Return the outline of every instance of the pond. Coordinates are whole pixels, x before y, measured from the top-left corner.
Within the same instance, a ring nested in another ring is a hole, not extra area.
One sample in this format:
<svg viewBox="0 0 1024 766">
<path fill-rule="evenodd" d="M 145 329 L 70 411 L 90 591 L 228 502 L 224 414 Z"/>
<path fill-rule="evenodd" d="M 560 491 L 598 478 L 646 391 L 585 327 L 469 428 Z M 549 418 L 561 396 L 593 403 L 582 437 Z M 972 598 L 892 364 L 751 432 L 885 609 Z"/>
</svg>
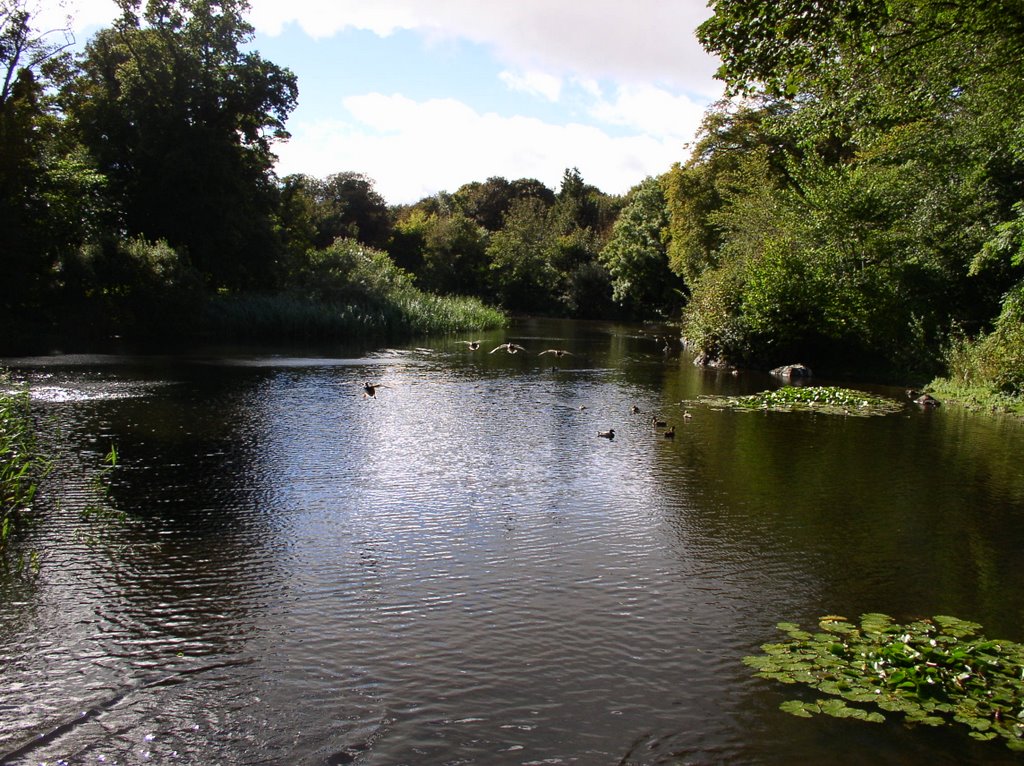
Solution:
<svg viewBox="0 0 1024 766">
<path fill-rule="evenodd" d="M 742 658 L 780 637 L 774 626 L 784 620 L 813 626 L 820 615 L 886 612 L 899 622 L 944 613 L 979 622 L 988 635 L 1024 640 L 1024 427 L 1019 421 L 910 404 L 902 389 L 864 388 L 908 403 L 896 413 L 878 416 L 721 410 L 701 397 L 748 394 L 781 385 L 767 374 L 705 370 L 637 325 L 525 320 L 486 336 L 478 351 L 449 336 L 381 349 L 214 349 L 164 355 L 64 355 L 0 360 L 30 391 L 56 461 L 24 545 L 41 556 L 36 578 L 7 578 L 0 587 L 0 764 L 571 764 L 1014 763 L 1014 756 L 999 742 L 975 742 L 959 731 L 786 715 L 777 707 L 794 689 L 754 677 Z M 650 423 L 654 414 L 676 428 L 672 439 Z M 119 452 L 117 467 L 102 473 L 111 445 Z M 536 355 L 547 348 L 569 348 L 572 356 Z M 489 351 L 510 340 L 526 352 Z M 373 398 L 364 395 L 364 382 L 381 383 Z"/>
</svg>

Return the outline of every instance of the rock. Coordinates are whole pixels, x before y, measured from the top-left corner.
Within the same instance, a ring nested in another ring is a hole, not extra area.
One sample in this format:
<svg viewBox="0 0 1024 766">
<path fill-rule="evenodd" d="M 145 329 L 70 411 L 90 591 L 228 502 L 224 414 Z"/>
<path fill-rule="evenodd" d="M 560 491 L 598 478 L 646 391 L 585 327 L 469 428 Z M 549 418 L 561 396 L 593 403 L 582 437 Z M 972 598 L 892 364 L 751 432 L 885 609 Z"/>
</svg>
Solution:
<svg viewBox="0 0 1024 766">
<path fill-rule="evenodd" d="M 810 368 L 800 363 L 778 367 L 769 371 L 773 375 L 789 379 L 798 378 L 808 378 L 812 377 L 812 372 Z"/>
</svg>

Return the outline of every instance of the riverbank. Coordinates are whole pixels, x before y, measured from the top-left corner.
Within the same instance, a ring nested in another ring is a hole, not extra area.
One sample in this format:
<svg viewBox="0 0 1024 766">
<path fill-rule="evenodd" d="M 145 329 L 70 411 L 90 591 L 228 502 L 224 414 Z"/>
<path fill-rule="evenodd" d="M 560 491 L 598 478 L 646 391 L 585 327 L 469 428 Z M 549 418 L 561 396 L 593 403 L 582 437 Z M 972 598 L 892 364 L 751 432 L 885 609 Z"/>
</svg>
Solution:
<svg viewBox="0 0 1024 766">
<path fill-rule="evenodd" d="M 1024 398 L 993 390 L 983 386 L 959 385 L 945 378 L 937 378 L 928 385 L 927 391 L 946 405 L 960 406 L 972 411 L 1014 416 L 1024 418 Z"/>
</svg>

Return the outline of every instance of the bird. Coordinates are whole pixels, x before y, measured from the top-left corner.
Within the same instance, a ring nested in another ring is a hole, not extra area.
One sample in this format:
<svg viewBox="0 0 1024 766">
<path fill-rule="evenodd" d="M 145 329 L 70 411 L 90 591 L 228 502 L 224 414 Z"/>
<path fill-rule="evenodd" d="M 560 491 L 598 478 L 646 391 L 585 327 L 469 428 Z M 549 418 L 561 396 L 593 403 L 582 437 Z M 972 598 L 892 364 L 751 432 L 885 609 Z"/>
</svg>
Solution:
<svg viewBox="0 0 1024 766">
<path fill-rule="evenodd" d="M 473 340 L 471 341 L 467 340 L 463 340 L 459 342 L 467 345 L 468 349 L 474 351 L 479 350 L 482 340 Z"/>
<path fill-rule="evenodd" d="M 692 418 L 692 414 L 688 411 L 684 411 L 683 416 L 684 419 L 690 419 Z"/>
<path fill-rule="evenodd" d="M 520 351 L 525 351 L 525 348 L 517 344 L 511 342 L 507 342 L 496 347 L 490 353 L 492 354 L 504 348 L 509 354 L 514 354 Z"/>
<path fill-rule="evenodd" d="M 366 381 L 363 385 L 364 398 L 376 398 L 376 389 L 380 388 L 389 387 L 383 384 L 372 384 Z"/>
<path fill-rule="evenodd" d="M 615 434 L 614 429 L 610 429 L 606 431 L 600 431 L 596 434 L 600 437 L 610 439 L 608 440 L 614 439 Z"/>
<path fill-rule="evenodd" d="M 659 419 L 655 414 L 652 418 L 652 426 L 657 428 L 660 427 L 665 427 L 667 424 L 667 422 Z"/>
<path fill-rule="evenodd" d="M 631 413 L 634 414 L 638 414 L 642 411 L 640 409 L 637 405 L 633 404 L 631 408 Z"/>
<path fill-rule="evenodd" d="M 552 348 L 541 352 L 537 355 L 554 354 L 558 358 L 568 355 L 574 355 L 570 351 L 562 349 L 556 349 Z"/>
<path fill-rule="evenodd" d="M 664 432 L 664 437 L 669 439 L 674 438 L 675 434 L 675 427 L 674 425 Z"/>
</svg>

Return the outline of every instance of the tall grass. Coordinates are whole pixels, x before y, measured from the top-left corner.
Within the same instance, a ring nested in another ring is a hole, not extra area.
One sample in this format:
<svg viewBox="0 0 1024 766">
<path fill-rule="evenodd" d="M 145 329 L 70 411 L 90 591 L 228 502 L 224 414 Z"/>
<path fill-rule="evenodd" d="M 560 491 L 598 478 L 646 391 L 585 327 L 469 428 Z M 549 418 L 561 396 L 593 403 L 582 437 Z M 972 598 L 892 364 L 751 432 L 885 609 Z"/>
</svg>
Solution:
<svg viewBox="0 0 1024 766">
<path fill-rule="evenodd" d="M 30 402 L 28 389 L 7 394 L 11 382 L 6 375 L 0 375 L 0 567 L 6 569 L 10 567 L 10 548 L 17 529 L 23 524 L 31 510 L 38 483 L 47 466 L 47 462 L 38 450 L 34 425 L 30 409 Z"/>
<path fill-rule="evenodd" d="M 387 337 L 493 328 L 503 326 L 507 320 L 502 313 L 473 298 L 434 296 L 411 287 L 391 294 L 358 301 L 342 302 L 309 297 L 297 293 L 249 294 L 216 297 L 207 306 L 202 322 L 204 333 L 215 337 L 252 340 L 291 339 L 351 340 L 372 337 Z"/>
<path fill-rule="evenodd" d="M 948 375 L 931 383 L 930 388 L 946 397 L 958 400 L 969 406 L 1019 414 L 1024 414 L 1024 289 L 1018 288 L 1005 298 L 1003 309 L 992 332 L 973 338 L 962 337 L 954 340 L 946 350 L 945 357 Z"/>
</svg>

